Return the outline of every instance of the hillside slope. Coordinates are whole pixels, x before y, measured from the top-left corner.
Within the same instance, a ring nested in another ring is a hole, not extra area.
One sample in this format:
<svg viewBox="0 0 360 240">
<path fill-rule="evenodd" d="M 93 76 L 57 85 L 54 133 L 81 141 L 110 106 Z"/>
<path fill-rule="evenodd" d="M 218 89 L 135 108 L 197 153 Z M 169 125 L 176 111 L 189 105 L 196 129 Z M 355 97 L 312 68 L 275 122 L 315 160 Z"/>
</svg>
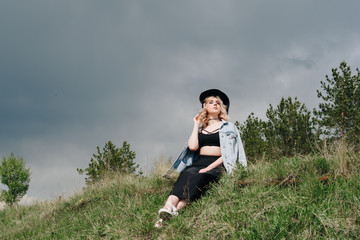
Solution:
<svg viewBox="0 0 360 240">
<path fill-rule="evenodd" d="M 179 215 L 161 229 L 154 228 L 158 210 L 163 204 L 171 188 L 173 180 L 167 180 L 156 174 L 148 177 L 130 176 L 115 176 L 96 185 L 90 186 L 69 199 L 37 204 L 27 207 L 6 208 L 0 212 L 0 239 L 293 239 L 356 239 L 360 234 L 360 177 L 359 172 L 360 158 L 354 154 L 333 151 L 335 153 L 297 158 L 285 158 L 272 163 L 261 161 L 249 166 L 249 172 L 238 169 L 232 177 L 224 176 L 219 184 L 214 185 L 206 196 L 181 211 Z"/>
</svg>

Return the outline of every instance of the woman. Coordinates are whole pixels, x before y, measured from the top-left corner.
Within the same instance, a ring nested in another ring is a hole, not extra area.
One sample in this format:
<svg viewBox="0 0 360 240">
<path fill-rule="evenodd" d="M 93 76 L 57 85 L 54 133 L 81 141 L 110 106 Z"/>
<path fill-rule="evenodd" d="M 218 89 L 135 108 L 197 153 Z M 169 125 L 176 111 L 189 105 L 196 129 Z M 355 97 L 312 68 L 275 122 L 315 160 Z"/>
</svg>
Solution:
<svg viewBox="0 0 360 240">
<path fill-rule="evenodd" d="M 217 182 L 223 171 L 231 174 L 237 160 L 246 168 L 247 164 L 244 151 L 238 130 L 234 124 L 228 121 L 228 111 L 230 103 L 229 99 L 226 94 L 217 89 L 212 89 L 202 92 L 199 98 L 203 108 L 193 119 L 193 130 L 187 143 L 180 155 L 171 168 L 164 176 L 167 176 L 174 170 L 181 172 L 163 208 L 159 210 L 159 214 L 160 220 L 156 223 L 155 227 L 161 227 L 163 221 L 169 220 L 172 217 L 177 215 L 179 210 L 186 206 L 188 203 L 197 199 L 204 193 L 211 182 Z"/>
</svg>

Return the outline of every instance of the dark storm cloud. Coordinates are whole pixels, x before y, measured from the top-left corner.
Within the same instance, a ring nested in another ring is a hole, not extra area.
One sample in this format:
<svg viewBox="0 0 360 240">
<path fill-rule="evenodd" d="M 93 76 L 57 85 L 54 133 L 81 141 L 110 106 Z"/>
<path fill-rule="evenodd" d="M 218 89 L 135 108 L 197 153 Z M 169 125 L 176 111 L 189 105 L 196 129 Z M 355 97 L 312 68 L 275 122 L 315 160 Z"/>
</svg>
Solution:
<svg viewBox="0 0 360 240">
<path fill-rule="evenodd" d="M 317 103 L 316 93 L 320 80 L 344 59 L 353 67 L 360 66 L 360 32 L 357 28 L 359 1 L 349 1 L 345 4 L 337 1 L 175 1 L 131 1 L 28 1 L 18 2 L 8 1 L 0 3 L 0 110 L 0 154 L 13 152 L 22 155 L 32 170 L 33 183 L 29 193 L 45 199 L 46 193 L 53 194 L 73 191 L 72 181 L 82 181 L 75 171 L 78 167 L 85 168 L 97 145 L 103 146 L 106 140 L 113 140 L 118 147 L 126 139 L 138 155 L 136 159 L 146 171 L 162 153 L 166 157 L 176 155 L 188 137 L 192 124 L 192 118 L 200 108 L 197 95 L 206 88 L 219 88 L 228 93 L 232 103 L 230 113 L 233 121 L 243 121 L 251 111 L 263 117 L 269 103 L 277 104 L 282 96 L 297 96 L 310 107 L 315 107 Z"/>
</svg>

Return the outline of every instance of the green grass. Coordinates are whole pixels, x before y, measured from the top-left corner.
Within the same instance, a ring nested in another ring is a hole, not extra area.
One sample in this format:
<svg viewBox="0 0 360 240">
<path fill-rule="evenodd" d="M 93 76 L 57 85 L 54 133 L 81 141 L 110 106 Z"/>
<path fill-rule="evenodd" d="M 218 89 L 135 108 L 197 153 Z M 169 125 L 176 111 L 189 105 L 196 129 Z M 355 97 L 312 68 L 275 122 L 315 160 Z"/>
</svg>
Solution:
<svg viewBox="0 0 360 240">
<path fill-rule="evenodd" d="M 360 234 L 360 157 L 352 153 L 335 151 L 330 153 L 313 156 L 286 158 L 275 161 L 260 161 L 249 166 L 248 172 L 238 169 L 232 177 L 225 176 L 202 198 L 184 209 L 162 229 L 155 229 L 154 224 L 157 219 L 157 212 L 166 199 L 174 180 L 167 180 L 156 174 L 147 177 L 131 176 L 115 176 L 96 185 L 90 186 L 68 199 L 36 204 L 32 206 L 18 206 L 0 211 L 0 239 L 357 239 Z M 270 183 L 274 180 L 282 180 L 291 174 L 294 176 L 295 181 L 283 186 Z M 318 179 L 325 175 L 329 176 L 327 182 Z M 250 184 L 244 185 L 240 184 L 240 180 Z"/>
</svg>

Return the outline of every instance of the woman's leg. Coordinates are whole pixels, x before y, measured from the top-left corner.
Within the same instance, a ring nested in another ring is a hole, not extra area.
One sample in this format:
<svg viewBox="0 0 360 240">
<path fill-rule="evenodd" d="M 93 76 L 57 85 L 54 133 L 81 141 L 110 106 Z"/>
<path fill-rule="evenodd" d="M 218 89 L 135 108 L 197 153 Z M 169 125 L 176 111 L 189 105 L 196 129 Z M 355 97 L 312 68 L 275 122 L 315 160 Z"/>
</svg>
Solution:
<svg viewBox="0 0 360 240">
<path fill-rule="evenodd" d="M 180 200 L 177 196 L 173 195 L 170 195 L 167 200 L 163 208 L 167 209 L 171 211 L 172 211 L 172 206 L 169 204 L 171 204 L 175 207 L 177 208 L 178 204 L 179 204 Z"/>
<path fill-rule="evenodd" d="M 160 209 L 158 213 L 161 220 L 162 221 L 166 221 L 170 220 L 173 216 L 177 216 L 178 214 L 176 206 L 177 206 L 180 200 L 177 196 L 173 195 L 170 195 L 167 200 L 163 208 Z"/>
<path fill-rule="evenodd" d="M 177 207 L 180 201 L 180 200 L 177 196 L 173 195 L 170 195 L 167 200 L 163 208 L 159 210 L 159 215 L 160 219 L 155 223 L 155 227 L 160 228 L 163 226 L 163 222 L 166 221 L 170 220 L 170 218 L 177 215 Z M 175 207 L 175 209 L 172 208 Z"/>
<path fill-rule="evenodd" d="M 180 210 L 185 207 L 188 203 L 188 201 L 186 200 L 180 200 L 177 206 L 176 205 L 177 210 Z"/>
<path fill-rule="evenodd" d="M 176 207 L 177 210 L 179 210 L 183 208 L 188 204 L 188 200 L 180 200 L 177 196 L 173 195 L 170 195 L 167 200 L 164 206 L 164 208 L 169 209 L 167 210 L 172 210 L 172 208 L 170 204 L 168 203 L 170 203 L 175 207 Z"/>
</svg>

